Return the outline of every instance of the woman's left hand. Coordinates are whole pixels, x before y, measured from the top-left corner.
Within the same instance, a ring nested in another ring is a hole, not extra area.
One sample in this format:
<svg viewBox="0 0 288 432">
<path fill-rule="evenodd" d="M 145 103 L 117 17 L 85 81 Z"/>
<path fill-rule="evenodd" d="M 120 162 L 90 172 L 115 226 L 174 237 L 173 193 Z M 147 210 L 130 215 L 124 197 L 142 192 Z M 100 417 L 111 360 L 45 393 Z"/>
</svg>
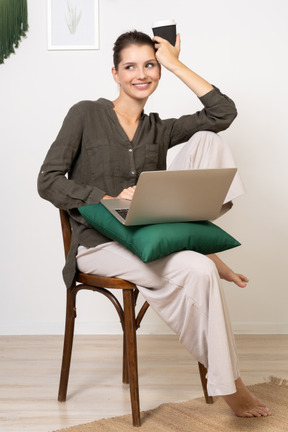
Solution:
<svg viewBox="0 0 288 432">
<path fill-rule="evenodd" d="M 180 53 L 180 35 L 178 34 L 177 33 L 175 46 L 171 45 L 167 40 L 158 36 L 153 37 L 153 41 L 155 42 L 155 46 L 157 50 L 156 53 L 156 58 L 158 62 L 168 70 L 172 70 L 174 65 L 175 66 L 178 62 L 178 58 Z"/>
</svg>

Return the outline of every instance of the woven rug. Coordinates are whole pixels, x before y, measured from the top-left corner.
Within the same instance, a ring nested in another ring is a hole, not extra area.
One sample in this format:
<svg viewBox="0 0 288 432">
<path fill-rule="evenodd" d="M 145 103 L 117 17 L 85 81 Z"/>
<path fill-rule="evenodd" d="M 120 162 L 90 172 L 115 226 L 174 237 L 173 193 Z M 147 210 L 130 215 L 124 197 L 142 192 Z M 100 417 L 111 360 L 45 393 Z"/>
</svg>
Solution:
<svg viewBox="0 0 288 432">
<path fill-rule="evenodd" d="M 137 430 L 143 432 L 221 432 L 225 431 L 230 432 L 288 432 L 288 381 L 275 378 L 270 378 L 269 382 L 249 386 L 249 389 L 261 400 L 265 401 L 272 411 L 272 415 L 268 417 L 254 418 L 249 419 L 236 417 L 225 403 L 222 398 L 215 398 L 213 405 L 206 405 L 204 398 L 199 398 L 186 402 L 164 404 L 155 409 L 141 413 L 141 428 L 136 428 L 131 425 L 131 415 L 127 415 L 119 417 L 100 420 L 90 423 L 59 430 L 54 432 L 136 432 Z"/>
</svg>

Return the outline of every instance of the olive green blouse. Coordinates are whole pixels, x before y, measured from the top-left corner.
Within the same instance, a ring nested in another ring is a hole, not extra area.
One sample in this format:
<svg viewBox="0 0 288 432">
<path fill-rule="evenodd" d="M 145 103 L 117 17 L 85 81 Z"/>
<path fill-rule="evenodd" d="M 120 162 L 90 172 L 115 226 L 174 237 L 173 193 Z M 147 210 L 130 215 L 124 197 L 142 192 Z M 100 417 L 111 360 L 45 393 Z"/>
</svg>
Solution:
<svg viewBox="0 0 288 432">
<path fill-rule="evenodd" d="M 71 216 L 72 234 L 72 244 L 63 273 L 65 282 L 68 288 L 72 284 L 76 269 L 76 257 L 77 249 L 80 244 L 87 247 L 92 247 L 110 240 L 89 226 L 76 209 L 86 204 L 98 203 L 104 195 L 117 196 L 123 189 L 136 184 L 141 171 L 162 170 L 166 169 L 166 157 L 168 149 L 189 139 L 196 131 L 207 130 L 218 132 L 227 129 L 236 116 L 237 112 L 233 101 L 215 88 L 199 99 L 205 107 L 201 111 L 175 119 L 174 118 L 162 120 L 157 113 L 146 114 L 142 112 L 138 127 L 132 141 L 130 141 L 120 124 L 114 111 L 112 102 L 102 98 L 96 101 L 83 101 L 76 104 L 69 110 L 58 135 L 48 152 L 40 171 L 38 178 L 38 189 L 40 196 L 54 204 L 56 207 L 68 210 Z"/>
</svg>

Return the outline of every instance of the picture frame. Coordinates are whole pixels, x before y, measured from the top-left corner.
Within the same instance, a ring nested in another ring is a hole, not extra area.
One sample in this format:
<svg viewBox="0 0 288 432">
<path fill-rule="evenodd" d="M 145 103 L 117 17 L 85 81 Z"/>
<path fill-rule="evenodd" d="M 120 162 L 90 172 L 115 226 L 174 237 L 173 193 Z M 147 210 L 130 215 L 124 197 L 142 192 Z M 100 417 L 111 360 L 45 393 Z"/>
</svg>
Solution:
<svg viewBox="0 0 288 432">
<path fill-rule="evenodd" d="M 99 0 L 47 0 L 47 15 L 48 37 L 48 50 L 95 50 L 99 49 Z"/>
</svg>

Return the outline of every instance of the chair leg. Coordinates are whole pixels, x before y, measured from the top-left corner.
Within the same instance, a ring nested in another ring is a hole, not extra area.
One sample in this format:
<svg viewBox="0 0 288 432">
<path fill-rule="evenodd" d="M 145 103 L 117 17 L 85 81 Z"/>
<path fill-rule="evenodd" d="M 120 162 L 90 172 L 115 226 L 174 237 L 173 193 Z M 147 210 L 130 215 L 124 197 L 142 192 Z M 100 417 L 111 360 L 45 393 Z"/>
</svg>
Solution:
<svg viewBox="0 0 288 432">
<path fill-rule="evenodd" d="M 199 362 L 198 363 L 199 370 L 202 386 L 205 398 L 207 404 L 212 404 L 213 402 L 213 397 L 209 396 L 207 390 L 207 380 L 206 378 L 207 370 L 204 365 Z"/>
<path fill-rule="evenodd" d="M 137 354 L 136 326 L 135 317 L 135 310 L 133 290 L 124 290 L 123 291 L 124 315 L 124 323 L 126 339 L 126 345 L 129 377 L 130 391 L 132 414 L 133 426 L 140 426 L 140 411 L 139 394 L 138 377 Z"/>
<path fill-rule="evenodd" d="M 123 331 L 123 356 L 122 375 L 122 382 L 125 384 L 129 384 L 129 378 L 128 365 L 127 356 L 126 341 L 126 337 L 125 328 Z"/>
<path fill-rule="evenodd" d="M 76 314 L 75 311 L 75 295 L 72 288 L 67 289 L 66 319 L 65 328 L 64 342 L 63 349 L 62 363 L 60 379 L 58 397 L 58 401 L 63 402 L 66 400 L 67 391 L 69 375 L 72 351 L 74 331 L 74 326 Z"/>
</svg>

